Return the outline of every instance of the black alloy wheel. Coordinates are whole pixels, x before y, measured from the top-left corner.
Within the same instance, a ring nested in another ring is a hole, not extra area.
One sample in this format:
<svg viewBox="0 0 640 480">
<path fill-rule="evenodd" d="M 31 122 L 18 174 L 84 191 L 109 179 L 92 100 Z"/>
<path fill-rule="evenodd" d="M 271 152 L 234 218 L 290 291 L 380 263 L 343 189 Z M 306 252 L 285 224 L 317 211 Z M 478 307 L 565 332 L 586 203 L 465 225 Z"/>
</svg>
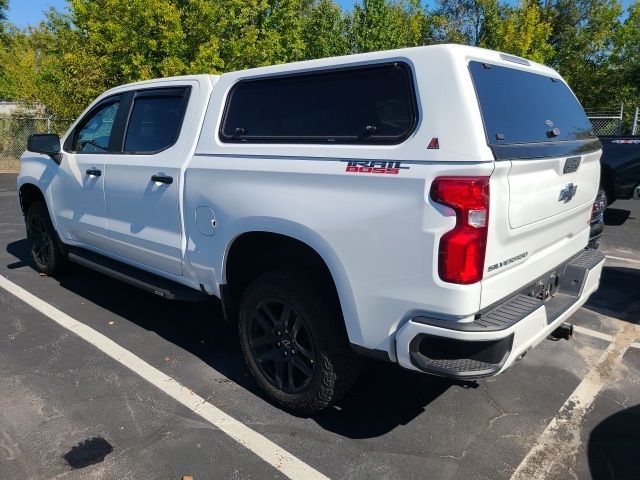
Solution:
<svg viewBox="0 0 640 480">
<path fill-rule="evenodd" d="M 28 218 L 27 234 L 31 244 L 32 255 L 37 264 L 45 266 L 51 264 L 55 255 L 54 245 L 53 240 L 47 231 L 44 221 L 40 216 L 33 215 Z"/>
<path fill-rule="evenodd" d="M 301 414 L 309 414 L 326 407 L 344 395 L 355 382 L 361 364 L 360 359 L 353 351 L 350 345 L 336 292 L 325 272 L 315 269 L 284 268 L 262 274 L 247 285 L 240 300 L 238 324 L 240 342 L 247 367 L 260 387 L 273 402 L 286 409 Z"/>
<path fill-rule="evenodd" d="M 275 298 L 269 298 L 262 301 L 255 307 L 251 315 L 249 331 L 249 341 L 252 354 L 261 372 L 271 385 L 286 393 L 295 393 L 303 391 L 312 381 L 316 367 L 317 361 L 316 355 L 310 332 L 301 316 L 286 301 Z"/>
<path fill-rule="evenodd" d="M 50 276 L 61 272 L 66 266 L 67 262 L 67 258 L 61 247 L 59 240 L 50 219 L 46 205 L 43 202 L 37 201 L 30 205 L 27 211 L 25 219 L 27 236 L 30 244 L 30 252 L 33 260 L 38 271 Z"/>
</svg>

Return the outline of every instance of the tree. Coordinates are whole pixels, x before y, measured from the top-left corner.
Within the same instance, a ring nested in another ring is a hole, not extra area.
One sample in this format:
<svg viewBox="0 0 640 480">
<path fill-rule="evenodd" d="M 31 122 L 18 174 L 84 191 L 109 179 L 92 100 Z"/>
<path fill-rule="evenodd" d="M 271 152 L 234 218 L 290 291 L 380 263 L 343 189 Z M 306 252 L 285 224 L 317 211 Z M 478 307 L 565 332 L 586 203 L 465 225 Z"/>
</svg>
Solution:
<svg viewBox="0 0 640 480">
<path fill-rule="evenodd" d="M 0 0 L 0 96 L 27 101 L 40 101 L 54 114 L 73 118 L 96 96 L 110 87 L 133 81 L 163 76 L 193 73 L 216 73 L 298 60 L 446 42 L 485 46 L 550 64 L 560 71 L 585 105 L 609 106 L 620 101 L 635 106 L 640 90 L 640 0 L 635 0 L 629 8 L 627 18 L 622 22 L 619 0 L 523 0 L 517 6 L 506 0 L 439 0 L 433 10 L 424 9 L 420 0 L 359 0 L 351 12 L 345 12 L 332 0 L 68 0 L 68 14 L 50 10 L 45 22 L 27 30 L 20 30 L 6 21 L 7 0 Z"/>
<path fill-rule="evenodd" d="M 429 34 L 430 24 L 425 13 L 420 4 L 419 0 L 404 0 L 397 2 L 389 2 L 385 0 L 363 0 L 363 4 L 355 4 L 352 14 L 350 32 L 352 52 L 356 53 L 423 45 Z"/>
<path fill-rule="evenodd" d="M 168 0 L 70 0 L 69 6 L 70 14 L 65 14 L 50 10 L 47 22 L 33 30 L 31 38 L 39 57 L 37 80 L 41 97 L 54 113 L 64 116 L 74 116 L 102 91 L 113 86 L 133 81 L 185 73 L 183 33 L 180 22 L 180 11 Z"/>
<path fill-rule="evenodd" d="M 37 57 L 30 40 L 29 35 L 10 26 L 5 33 L 5 39 L 0 45 L 0 81 L 0 98 L 25 102 L 29 103 L 36 102 L 39 98 L 36 80 L 37 66 Z"/>
<path fill-rule="evenodd" d="M 438 0 L 438 6 L 435 11 L 436 37 L 439 43 L 455 43 L 473 45 L 479 45 L 487 11 L 494 9 L 492 8 L 498 4 L 495 0 Z"/>
<path fill-rule="evenodd" d="M 536 0 L 525 0 L 515 8 L 504 7 L 501 15 L 497 3 L 493 1 L 485 1 L 483 6 L 484 14 L 484 22 L 481 31 L 479 45 L 484 47 L 502 51 L 527 58 L 539 62 L 544 63 L 553 57 L 554 49 L 549 41 L 552 31 L 552 25 L 544 16 L 543 12 Z"/>
<path fill-rule="evenodd" d="M 628 16 L 619 30 L 614 42 L 613 61 L 617 69 L 622 73 L 621 78 L 622 82 L 636 91 L 632 92 L 637 96 L 640 95 L 640 0 L 636 0 L 628 9 Z"/>
<path fill-rule="evenodd" d="M 191 0 L 192 3 L 200 3 L 202 10 L 208 11 L 207 17 L 208 41 L 218 45 L 218 53 L 225 71 L 242 69 L 303 59 L 305 47 L 302 39 L 304 2 L 300 0 L 222 0 L 215 2 L 204 0 Z M 192 24 L 200 22 L 200 16 L 196 15 L 190 20 L 184 20 L 189 24 L 185 33 L 187 37 L 191 36 Z"/>
<path fill-rule="evenodd" d="M 301 0 L 135 0 L 69 0 L 69 14 L 50 11 L 47 22 L 33 31 L 31 38 L 41 58 L 37 75 L 41 96 L 53 112 L 65 116 L 74 116 L 93 98 L 110 87 L 138 80 L 191 73 L 216 73 L 302 59 L 305 55 L 305 45 L 302 37 L 304 24 L 303 9 L 306 4 Z"/>
<path fill-rule="evenodd" d="M 611 56 L 611 81 L 615 86 L 615 99 L 627 105 L 625 123 L 630 124 L 635 107 L 640 107 L 640 0 L 636 0 L 629 6 L 626 19 L 617 32 Z"/>
<path fill-rule="evenodd" d="M 552 33 L 550 41 L 556 52 L 550 64 L 557 69 L 567 81 L 585 106 L 609 106 L 619 101 L 618 90 L 611 67 L 610 57 L 620 25 L 620 17 L 622 10 L 617 0 L 558 0 L 549 7 L 548 12 L 552 26 Z"/>
<path fill-rule="evenodd" d="M 305 46 L 304 59 L 324 58 L 334 56 L 350 54 L 349 35 L 349 21 L 340 8 L 331 0 L 321 0 L 309 8 L 304 18 L 302 30 L 302 39 Z"/>
<path fill-rule="evenodd" d="M 0 0 L 0 42 L 5 42 L 6 40 L 5 28 L 6 28 L 5 24 L 7 19 L 6 14 L 8 7 L 8 0 Z"/>
</svg>

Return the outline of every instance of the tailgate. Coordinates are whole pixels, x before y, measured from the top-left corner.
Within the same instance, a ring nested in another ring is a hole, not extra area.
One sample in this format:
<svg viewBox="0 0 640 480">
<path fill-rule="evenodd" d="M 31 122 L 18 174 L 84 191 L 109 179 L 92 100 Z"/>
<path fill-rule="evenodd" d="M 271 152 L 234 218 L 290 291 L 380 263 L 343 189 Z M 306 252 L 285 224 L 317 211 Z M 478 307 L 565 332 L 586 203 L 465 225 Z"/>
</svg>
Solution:
<svg viewBox="0 0 640 480">
<path fill-rule="evenodd" d="M 481 301 L 481 309 L 500 300 L 545 275 L 553 275 L 553 269 L 584 249 L 588 243 L 590 214 L 599 184 L 601 146 L 584 111 L 573 93 L 559 76 L 550 76 L 548 69 L 543 70 L 534 65 L 519 64 L 514 67 L 471 61 L 469 67 L 479 104 L 488 144 L 496 160 L 490 187 L 491 203 Z"/>
<path fill-rule="evenodd" d="M 578 208 L 587 204 L 592 205 L 597 192 L 600 172 L 599 155 L 573 156 L 534 160 L 512 160 L 508 178 L 509 194 L 509 208 L 508 213 L 509 223 L 512 228 L 519 228 Z"/>
</svg>

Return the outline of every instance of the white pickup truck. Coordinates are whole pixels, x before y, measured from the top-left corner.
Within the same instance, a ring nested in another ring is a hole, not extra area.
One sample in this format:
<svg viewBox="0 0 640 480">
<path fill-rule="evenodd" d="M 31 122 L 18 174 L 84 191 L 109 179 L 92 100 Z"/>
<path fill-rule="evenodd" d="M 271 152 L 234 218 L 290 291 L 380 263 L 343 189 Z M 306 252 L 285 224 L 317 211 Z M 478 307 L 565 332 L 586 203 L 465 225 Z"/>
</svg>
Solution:
<svg viewBox="0 0 640 480">
<path fill-rule="evenodd" d="M 240 342 L 249 368 L 261 387 L 280 406 L 303 413 L 326 407 L 354 383 L 362 354 L 397 363 L 405 368 L 447 377 L 476 378 L 498 374 L 559 327 L 598 287 L 604 255 L 587 247 L 592 206 L 598 189 L 601 147 L 579 102 L 556 71 L 524 59 L 493 51 L 454 45 L 443 45 L 364 54 L 266 67 L 214 76 L 203 75 L 153 80 L 117 87 L 97 97 L 64 136 L 34 135 L 23 157 L 17 186 L 35 264 L 40 271 L 54 276 L 69 260 L 102 271 L 168 299 L 199 300 L 220 297 L 226 320 L 238 323 Z"/>
</svg>

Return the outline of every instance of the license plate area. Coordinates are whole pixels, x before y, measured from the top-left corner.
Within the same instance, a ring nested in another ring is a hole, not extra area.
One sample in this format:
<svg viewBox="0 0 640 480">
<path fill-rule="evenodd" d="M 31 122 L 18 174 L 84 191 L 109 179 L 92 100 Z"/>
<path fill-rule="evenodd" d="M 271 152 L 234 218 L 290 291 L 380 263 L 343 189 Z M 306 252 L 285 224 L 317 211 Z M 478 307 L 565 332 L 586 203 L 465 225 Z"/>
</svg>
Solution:
<svg viewBox="0 0 640 480">
<path fill-rule="evenodd" d="M 530 286 L 527 292 L 528 296 L 538 299 L 544 302 L 548 302 L 558 291 L 560 284 L 561 276 L 557 269 L 552 272 L 548 273 L 539 279 Z"/>
</svg>

